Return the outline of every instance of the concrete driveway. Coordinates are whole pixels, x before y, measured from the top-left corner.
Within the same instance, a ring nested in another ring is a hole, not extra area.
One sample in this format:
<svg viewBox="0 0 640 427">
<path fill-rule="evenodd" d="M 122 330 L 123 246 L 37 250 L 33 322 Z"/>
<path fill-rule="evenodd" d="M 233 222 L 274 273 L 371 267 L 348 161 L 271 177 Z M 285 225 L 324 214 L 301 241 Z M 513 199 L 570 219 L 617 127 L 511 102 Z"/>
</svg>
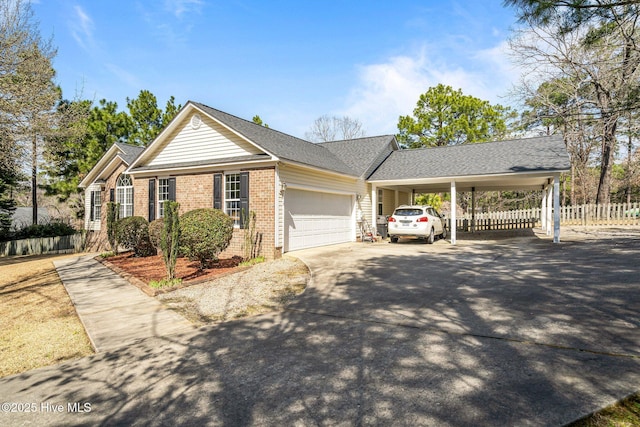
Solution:
<svg viewBox="0 0 640 427">
<path fill-rule="evenodd" d="M 440 426 L 499 425 L 563 425 L 639 389 L 640 380 L 640 280 L 638 274 L 639 234 L 624 232 L 592 238 L 589 234 L 564 235 L 560 245 L 534 237 L 489 242 L 461 240 L 456 247 L 440 241 L 431 246 L 407 241 L 399 244 L 349 244 L 295 253 L 309 264 L 314 280 L 303 296 L 286 311 L 205 328 L 189 333 L 155 338 L 80 360 L 0 379 L 0 402 L 35 403 L 36 413 L 0 413 L 1 425 L 114 425 L 436 425 Z M 72 403 L 90 403 L 90 411 L 74 412 Z"/>
</svg>

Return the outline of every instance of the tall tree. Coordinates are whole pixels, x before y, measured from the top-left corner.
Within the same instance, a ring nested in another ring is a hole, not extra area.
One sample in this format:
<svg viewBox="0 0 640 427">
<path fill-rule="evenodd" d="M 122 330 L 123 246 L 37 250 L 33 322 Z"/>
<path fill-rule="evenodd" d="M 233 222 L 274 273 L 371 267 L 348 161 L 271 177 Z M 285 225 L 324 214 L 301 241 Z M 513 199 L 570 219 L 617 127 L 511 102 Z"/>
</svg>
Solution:
<svg viewBox="0 0 640 427">
<path fill-rule="evenodd" d="M 15 159 L 9 154 L 14 150 L 7 137 L 7 133 L 0 131 L 0 223 L 0 240 L 8 235 L 12 224 L 12 216 L 15 209 L 16 203 L 12 195 L 12 191 L 16 186 L 20 177 L 18 168 Z"/>
<path fill-rule="evenodd" d="M 124 111 L 119 111 L 117 103 L 103 99 L 93 107 L 90 101 L 65 101 L 60 104 L 59 110 L 65 113 L 64 127 L 68 131 L 59 133 L 54 137 L 49 139 L 47 144 L 45 169 L 47 180 L 45 188 L 48 195 L 57 195 L 59 200 L 70 204 L 79 217 L 84 213 L 84 209 L 81 194 L 78 189 L 78 184 L 111 146 L 116 142 L 130 143 L 136 145 L 147 144 L 154 139 L 175 116 L 181 107 L 176 105 L 173 96 L 168 100 L 164 111 L 157 108 L 155 98 L 149 91 L 141 91 L 141 96 L 133 101 L 129 100 L 131 116 Z M 144 119 L 154 116 L 158 119 L 156 121 Z"/>
<path fill-rule="evenodd" d="M 127 98 L 127 105 L 132 123 L 132 133 L 129 135 L 128 142 L 133 145 L 146 146 L 152 142 L 173 118 L 181 108 L 180 104 L 176 107 L 173 95 L 167 103 L 165 111 L 159 108 L 157 102 L 157 98 L 149 90 L 141 90 L 137 98 L 133 99 Z"/>
<path fill-rule="evenodd" d="M 616 148 L 618 126 L 627 111 L 636 109 L 639 105 L 640 79 L 640 50 L 636 44 L 639 34 L 640 2 L 632 0 L 574 0 L 570 1 L 552 0 L 541 2 L 530 0 L 506 0 L 505 4 L 515 6 L 521 21 L 526 26 L 517 32 L 511 44 L 517 59 L 526 69 L 524 80 L 527 85 L 534 86 L 543 81 L 566 78 L 582 82 L 582 89 L 580 95 L 590 114 L 598 120 L 599 137 L 601 141 L 600 170 L 596 199 L 596 203 L 609 203 L 611 194 L 611 176 Z"/>
<path fill-rule="evenodd" d="M 502 139 L 508 134 L 508 121 L 513 117 L 513 113 L 509 108 L 498 105 L 492 105 L 487 101 L 468 95 L 464 95 L 460 89 L 455 90 L 449 86 L 440 84 L 430 88 L 420 96 L 412 116 L 400 116 L 398 124 L 399 133 L 397 136 L 399 143 L 404 146 L 413 148 L 462 144 Z"/>
<path fill-rule="evenodd" d="M 259 115 L 255 115 L 252 119 L 253 123 L 257 124 L 258 125 L 263 126 L 267 128 L 269 128 L 269 125 L 263 122 L 263 121 Z"/>
<path fill-rule="evenodd" d="M 337 140 L 345 140 L 363 137 L 366 133 L 363 128 L 362 124 L 359 120 L 344 116 L 341 117 L 324 115 L 315 120 L 309 132 L 305 134 L 306 139 L 313 142 L 325 142 Z"/>
<path fill-rule="evenodd" d="M 6 128 L 24 165 L 28 165 L 31 171 L 31 177 L 33 216 L 33 224 L 37 223 L 37 183 L 39 163 L 44 139 L 55 130 L 57 117 L 55 107 L 60 98 L 60 92 L 54 81 L 55 71 L 52 66 L 52 61 L 56 54 L 51 42 L 42 39 L 29 2 L 21 0 L 0 1 L 0 69 L 0 125 Z"/>
<path fill-rule="evenodd" d="M 542 83 L 537 88 L 529 87 L 525 84 L 521 87 L 518 96 L 522 97 L 526 108 L 522 115 L 523 125 L 527 131 L 541 130 L 548 135 L 555 134 L 562 134 L 571 159 L 571 174 L 570 178 L 571 190 L 570 199 L 573 206 L 580 200 L 581 203 L 592 203 L 592 174 L 590 168 L 593 162 L 593 156 L 599 144 L 595 136 L 598 132 L 598 123 L 591 114 L 588 96 L 589 88 L 585 87 L 583 79 L 566 77 L 553 79 Z"/>
</svg>

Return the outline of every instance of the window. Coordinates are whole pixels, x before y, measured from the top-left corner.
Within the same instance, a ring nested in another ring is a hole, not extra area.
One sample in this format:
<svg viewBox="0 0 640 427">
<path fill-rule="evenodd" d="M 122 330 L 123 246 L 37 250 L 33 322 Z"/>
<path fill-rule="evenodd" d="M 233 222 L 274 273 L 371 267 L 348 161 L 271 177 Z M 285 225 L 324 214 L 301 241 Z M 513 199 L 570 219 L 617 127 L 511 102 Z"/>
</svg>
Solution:
<svg viewBox="0 0 640 427">
<path fill-rule="evenodd" d="M 170 200 L 169 179 L 159 179 L 158 190 L 159 219 L 164 217 L 164 201 Z"/>
<path fill-rule="evenodd" d="M 119 214 L 120 218 L 128 217 L 133 215 L 133 187 L 132 180 L 130 176 L 122 173 L 119 177 L 116 183 L 116 201 L 120 206 Z"/>
<path fill-rule="evenodd" d="M 101 218 L 101 191 L 91 191 L 91 208 L 90 221 L 99 221 Z"/>
<path fill-rule="evenodd" d="M 232 218 L 236 227 L 243 228 L 248 225 L 243 222 L 243 215 L 249 215 L 249 172 L 233 172 L 228 174 L 218 173 L 213 174 L 213 207 L 223 211 Z"/>
<path fill-rule="evenodd" d="M 240 203 L 240 173 L 232 174 L 225 175 L 225 213 L 231 217 L 234 221 L 234 225 L 240 226 L 240 218 L 241 214 Z"/>
<path fill-rule="evenodd" d="M 382 189 L 378 189 L 377 194 L 378 216 L 379 215 L 383 215 L 383 195 L 384 193 Z"/>
</svg>

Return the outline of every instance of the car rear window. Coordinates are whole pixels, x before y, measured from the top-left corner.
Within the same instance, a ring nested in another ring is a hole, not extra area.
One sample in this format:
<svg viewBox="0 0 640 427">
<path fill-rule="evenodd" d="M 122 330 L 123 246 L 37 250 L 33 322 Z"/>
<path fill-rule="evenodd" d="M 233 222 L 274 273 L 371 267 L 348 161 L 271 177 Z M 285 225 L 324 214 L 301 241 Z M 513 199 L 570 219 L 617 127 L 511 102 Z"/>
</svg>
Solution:
<svg viewBox="0 0 640 427">
<path fill-rule="evenodd" d="M 423 210 L 421 209 L 415 209 L 408 208 L 404 209 L 397 209 L 394 213 L 394 215 L 403 216 L 418 216 L 423 214 Z"/>
</svg>

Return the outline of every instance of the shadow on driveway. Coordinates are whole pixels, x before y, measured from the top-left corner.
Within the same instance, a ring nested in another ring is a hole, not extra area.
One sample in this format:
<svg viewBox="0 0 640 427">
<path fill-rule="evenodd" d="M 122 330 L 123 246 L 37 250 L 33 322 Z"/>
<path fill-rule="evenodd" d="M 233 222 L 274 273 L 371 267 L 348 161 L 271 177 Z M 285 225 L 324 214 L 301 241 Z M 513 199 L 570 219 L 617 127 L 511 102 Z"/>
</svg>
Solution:
<svg viewBox="0 0 640 427">
<path fill-rule="evenodd" d="M 312 266 L 314 280 L 301 299 L 284 312 L 203 328 L 193 333 L 145 340 L 135 345 L 50 368 L 44 368 L 0 380 L 0 400 L 42 403 L 91 402 L 90 413 L 1 413 L 0 421 L 4 426 L 24 423 L 94 425 L 311 425 L 563 425 L 636 390 L 640 380 L 638 320 L 640 297 L 636 265 L 640 240 L 620 238 L 615 240 L 577 241 L 556 245 L 533 239 L 463 245 L 347 245 L 297 254 Z"/>
</svg>

